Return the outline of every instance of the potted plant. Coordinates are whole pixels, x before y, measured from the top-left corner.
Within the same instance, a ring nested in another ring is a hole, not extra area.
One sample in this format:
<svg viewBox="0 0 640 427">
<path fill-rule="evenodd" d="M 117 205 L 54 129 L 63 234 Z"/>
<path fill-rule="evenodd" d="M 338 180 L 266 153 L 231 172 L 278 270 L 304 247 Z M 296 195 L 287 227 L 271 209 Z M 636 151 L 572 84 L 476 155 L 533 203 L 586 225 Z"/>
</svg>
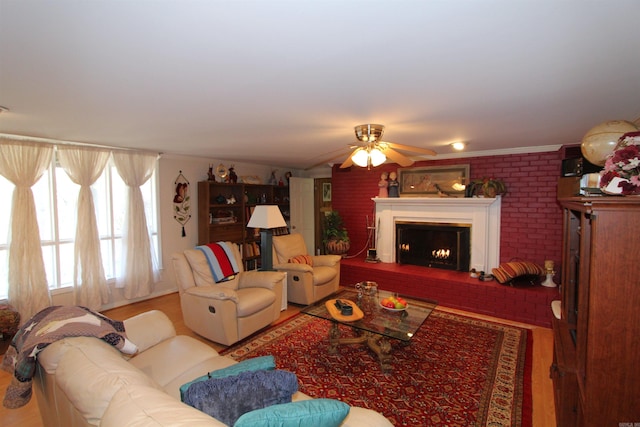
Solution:
<svg viewBox="0 0 640 427">
<path fill-rule="evenodd" d="M 344 226 L 343 220 L 338 211 L 333 210 L 326 214 L 324 220 L 323 237 L 323 241 L 326 253 L 331 254 L 342 255 L 344 256 L 350 248 L 350 240 L 348 236 L 348 233 Z"/>
<path fill-rule="evenodd" d="M 485 197 L 495 197 L 498 195 L 505 194 L 507 190 L 506 191 L 506 186 L 503 180 L 492 177 L 483 177 L 482 179 L 478 179 L 471 182 L 471 196 L 475 196 L 482 195 Z"/>
</svg>

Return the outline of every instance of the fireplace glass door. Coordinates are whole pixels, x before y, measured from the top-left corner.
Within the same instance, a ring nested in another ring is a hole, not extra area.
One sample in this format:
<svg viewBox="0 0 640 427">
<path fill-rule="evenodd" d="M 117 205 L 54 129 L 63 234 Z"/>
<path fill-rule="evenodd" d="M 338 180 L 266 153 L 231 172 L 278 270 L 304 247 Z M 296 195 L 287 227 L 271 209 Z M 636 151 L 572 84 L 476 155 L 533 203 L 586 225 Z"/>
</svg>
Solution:
<svg viewBox="0 0 640 427">
<path fill-rule="evenodd" d="M 467 224 L 434 223 L 412 222 L 396 222 L 396 262 L 400 264 L 408 264 L 452 270 L 463 271 L 468 271 L 470 262 L 470 238 L 471 226 Z"/>
</svg>

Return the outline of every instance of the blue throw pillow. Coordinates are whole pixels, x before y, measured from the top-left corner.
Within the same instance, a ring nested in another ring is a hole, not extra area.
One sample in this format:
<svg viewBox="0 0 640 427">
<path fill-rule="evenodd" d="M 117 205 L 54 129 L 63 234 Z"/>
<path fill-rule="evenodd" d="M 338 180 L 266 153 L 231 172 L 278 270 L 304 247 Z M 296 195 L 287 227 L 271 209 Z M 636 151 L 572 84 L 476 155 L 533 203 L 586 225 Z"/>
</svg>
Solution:
<svg viewBox="0 0 640 427">
<path fill-rule="evenodd" d="M 275 361 L 274 356 L 270 355 L 248 359 L 235 364 L 228 367 L 213 371 L 207 374 L 197 378 L 185 384 L 180 387 L 180 393 L 181 401 L 184 401 L 184 395 L 186 391 L 192 384 L 212 378 L 222 378 L 239 374 L 246 371 L 269 370 L 275 369 Z"/>
<path fill-rule="evenodd" d="M 298 389 L 298 382 L 295 374 L 281 370 L 260 370 L 243 372 L 238 375 L 221 378 L 213 378 L 192 384 L 186 391 L 184 397 L 184 402 L 230 426 L 234 424 L 239 417 L 247 412 L 273 405 L 291 402 L 292 396 Z"/>
<path fill-rule="evenodd" d="M 349 413 L 350 407 L 345 403 L 337 400 L 329 399 L 314 399 L 276 405 L 246 413 L 239 418 L 234 425 L 234 427 L 306 427 L 310 426 L 317 427 L 335 427 L 339 426 Z"/>
</svg>

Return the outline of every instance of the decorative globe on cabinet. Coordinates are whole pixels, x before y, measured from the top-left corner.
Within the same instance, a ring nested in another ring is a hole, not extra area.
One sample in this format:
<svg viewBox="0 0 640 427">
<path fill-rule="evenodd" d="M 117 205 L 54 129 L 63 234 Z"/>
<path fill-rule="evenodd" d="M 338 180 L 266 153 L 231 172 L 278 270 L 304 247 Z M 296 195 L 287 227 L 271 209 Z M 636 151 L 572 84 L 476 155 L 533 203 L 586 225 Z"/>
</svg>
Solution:
<svg viewBox="0 0 640 427">
<path fill-rule="evenodd" d="M 595 165 L 604 166 L 605 162 L 606 156 L 612 152 L 616 146 L 619 139 L 623 134 L 638 130 L 636 126 L 630 122 L 622 120 L 615 120 L 602 123 L 589 130 L 582 139 L 581 150 L 583 155 L 587 160 Z"/>
</svg>

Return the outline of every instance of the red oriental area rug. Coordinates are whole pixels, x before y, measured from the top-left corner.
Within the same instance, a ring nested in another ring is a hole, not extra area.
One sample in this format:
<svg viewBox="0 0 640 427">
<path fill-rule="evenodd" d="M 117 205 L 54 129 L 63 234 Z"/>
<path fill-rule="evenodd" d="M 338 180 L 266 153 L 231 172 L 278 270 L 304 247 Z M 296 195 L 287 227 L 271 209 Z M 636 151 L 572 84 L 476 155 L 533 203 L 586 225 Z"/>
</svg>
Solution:
<svg viewBox="0 0 640 427">
<path fill-rule="evenodd" d="M 312 396 L 338 399 L 352 405 L 373 409 L 383 414 L 396 426 L 496 426 L 530 427 L 532 422 L 531 393 L 531 334 L 525 329 L 439 311 L 434 311 L 408 345 L 392 340 L 393 369 L 387 373 L 382 373 L 375 355 L 365 346 L 339 346 L 337 354 L 328 354 L 328 333 L 330 322 L 302 314 L 296 316 L 221 352 L 237 360 L 271 354 L 275 356 L 277 368 L 294 372 L 298 377 L 301 391 Z M 350 328 L 344 327 L 343 334 L 351 333 Z"/>
</svg>

